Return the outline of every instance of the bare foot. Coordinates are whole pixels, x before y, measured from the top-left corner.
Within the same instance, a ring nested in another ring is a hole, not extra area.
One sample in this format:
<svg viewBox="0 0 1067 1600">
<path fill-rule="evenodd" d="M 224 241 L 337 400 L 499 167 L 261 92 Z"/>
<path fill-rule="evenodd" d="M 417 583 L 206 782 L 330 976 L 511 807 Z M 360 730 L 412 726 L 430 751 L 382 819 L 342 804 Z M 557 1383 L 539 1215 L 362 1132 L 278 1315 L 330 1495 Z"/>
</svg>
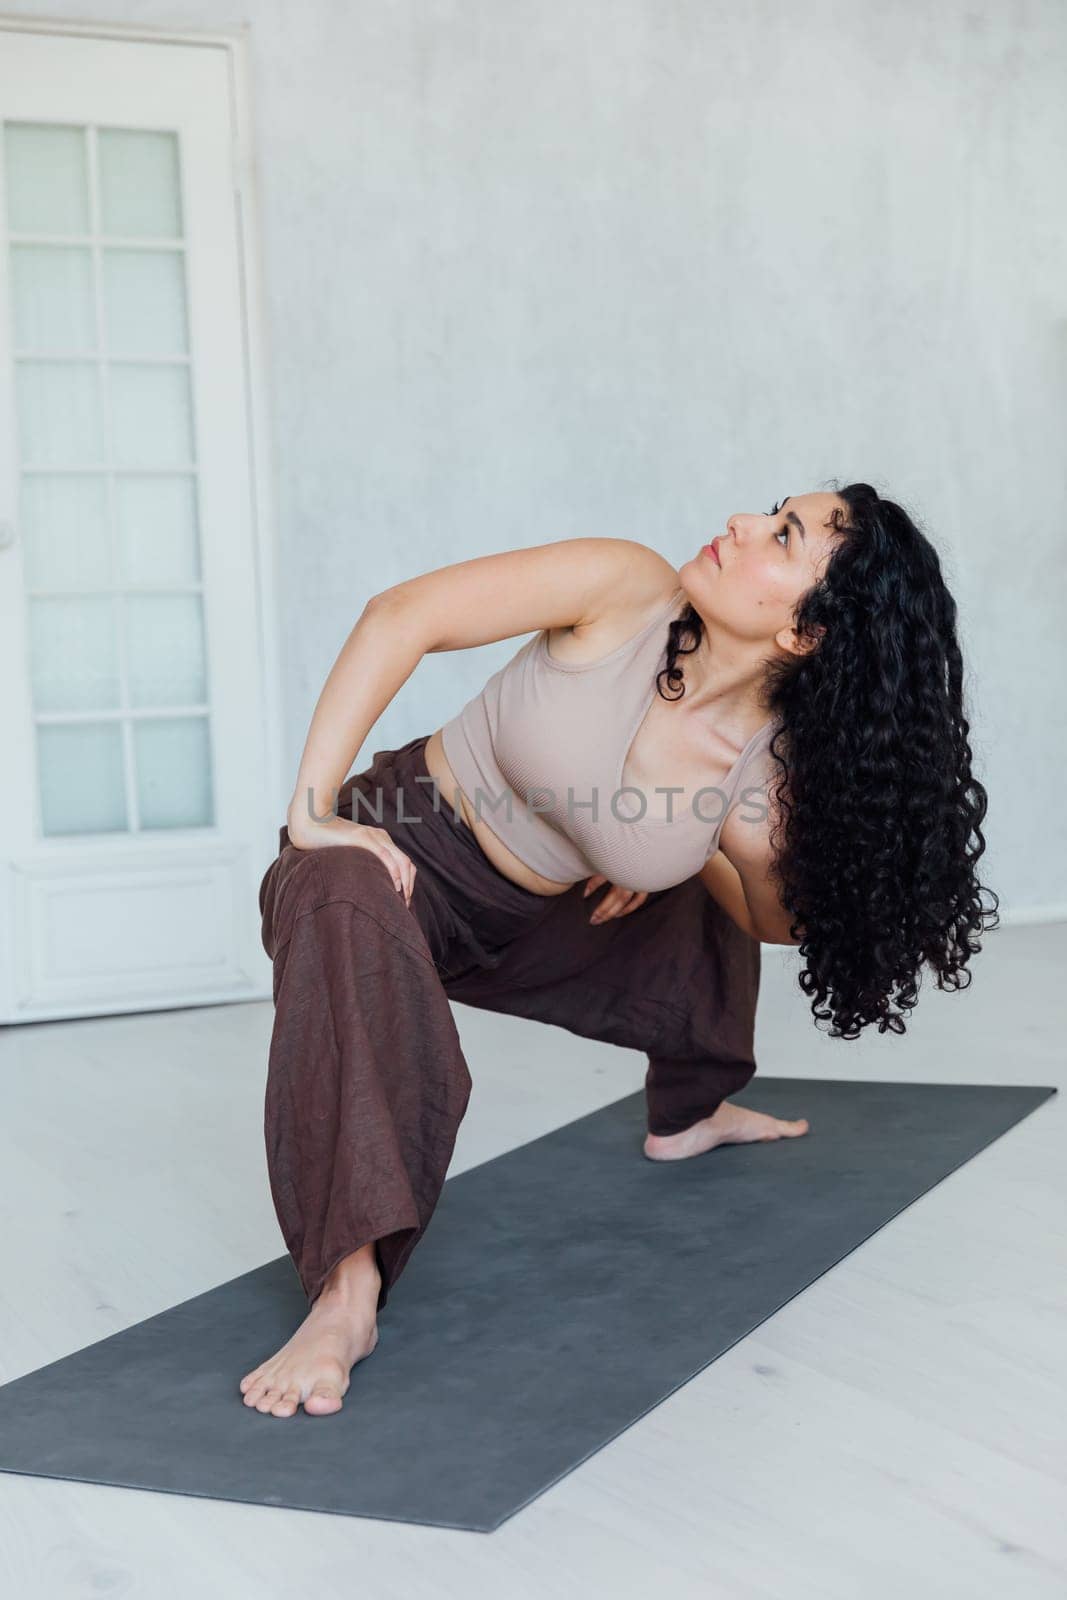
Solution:
<svg viewBox="0 0 1067 1600">
<path fill-rule="evenodd" d="M 808 1132 L 809 1126 L 807 1119 L 784 1120 L 723 1101 L 712 1115 L 699 1121 L 678 1134 L 667 1136 L 647 1135 L 643 1148 L 644 1156 L 654 1160 L 682 1159 L 703 1153 L 721 1144 L 763 1141 L 802 1136 Z"/>
<path fill-rule="evenodd" d="M 331 1273 L 300 1327 L 276 1354 L 241 1378 L 240 1386 L 246 1406 L 276 1416 L 292 1416 L 301 1402 L 309 1415 L 326 1415 L 341 1410 L 343 1396 L 349 1388 L 351 1367 L 374 1351 L 378 1340 L 376 1313 L 381 1281 L 372 1243 L 347 1256 Z"/>
</svg>

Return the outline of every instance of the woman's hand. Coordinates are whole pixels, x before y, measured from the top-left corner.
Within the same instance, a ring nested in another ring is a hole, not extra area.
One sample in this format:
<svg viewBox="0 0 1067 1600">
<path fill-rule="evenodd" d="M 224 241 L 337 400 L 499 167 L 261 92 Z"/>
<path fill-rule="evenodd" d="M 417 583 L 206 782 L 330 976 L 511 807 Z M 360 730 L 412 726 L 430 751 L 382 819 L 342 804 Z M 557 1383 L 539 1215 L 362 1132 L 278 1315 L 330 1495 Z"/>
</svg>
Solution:
<svg viewBox="0 0 1067 1600">
<path fill-rule="evenodd" d="M 345 846 L 366 849 L 383 861 L 398 892 L 403 892 L 406 905 L 410 906 L 417 869 L 414 863 L 395 843 L 386 829 L 358 822 L 332 814 L 322 821 L 317 821 L 306 815 L 298 819 L 294 813 L 287 822 L 289 841 L 296 849 L 309 850 L 338 846 Z"/>
<path fill-rule="evenodd" d="M 598 924 L 610 918 L 625 915 L 637 909 L 646 901 L 648 896 L 646 891 L 631 891 L 613 884 L 590 918 L 590 924 Z M 583 893 L 584 899 L 594 890 L 609 881 L 604 874 L 596 874 L 587 880 Z"/>
</svg>

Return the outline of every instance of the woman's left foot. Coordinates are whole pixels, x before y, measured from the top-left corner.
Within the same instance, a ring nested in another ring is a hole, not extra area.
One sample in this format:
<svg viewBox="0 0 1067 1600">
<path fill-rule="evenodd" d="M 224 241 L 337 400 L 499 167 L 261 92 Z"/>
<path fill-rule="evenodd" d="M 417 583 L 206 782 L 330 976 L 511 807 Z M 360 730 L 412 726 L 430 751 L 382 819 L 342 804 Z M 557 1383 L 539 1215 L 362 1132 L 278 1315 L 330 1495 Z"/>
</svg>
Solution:
<svg viewBox="0 0 1067 1600">
<path fill-rule="evenodd" d="M 722 1144 L 764 1141 L 801 1136 L 809 1131 L 808 1119 L 789 1120 L 781 1119 L 723 1101 L 712 1115 L 699 1121 L 680 1133 L 667 1136 L 647 1135 L 643 1147 L 643 1154 L 651 1160 L 672 1160 L 695 1156 Z"/>
</svg>

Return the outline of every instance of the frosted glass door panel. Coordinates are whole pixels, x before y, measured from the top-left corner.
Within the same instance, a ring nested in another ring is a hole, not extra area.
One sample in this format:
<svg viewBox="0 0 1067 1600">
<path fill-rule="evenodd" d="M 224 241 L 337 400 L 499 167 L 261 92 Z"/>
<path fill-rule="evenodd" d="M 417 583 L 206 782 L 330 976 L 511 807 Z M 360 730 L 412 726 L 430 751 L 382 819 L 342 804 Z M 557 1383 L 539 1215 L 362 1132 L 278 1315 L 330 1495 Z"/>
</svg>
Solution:
<svg viewBox="0 0 1067 1600">
<path fill-rule="evenodd" d="M 20 488 L 20 511 L 26 584 L 30 590 L 103 588 L 110 585 L 112 572 L 106 480 L 103 475 L 71 474 L 53 476 L 45 474 L 24 474 Z"/>
<path fill-rule="evenodd" d="M 101 128 L 98 135 L 101 199 L 102 231 L 110 236 L 179 237 L 182 233 L 178 142 L 174 133 Z"/>
<path fill-rule="evenodd" d="M 40 353 L 65 354 L 93 352 L 96 347 L 96 322 L 93 289 L 92 257 L 89 250 L 81 247 L 15 246 L 11 253 L 14 337 L 18 347 Z"/>
<path fill-rule="evenodd" d="M 200 705 L 206 698 L 205 652 L 200 599 L 198 595 L 129 595 L 126 600 L 128 686 L 131 706 Z"/>
<path fill-rule="evenodd" d="M 116 709 L 120 706 L 120 681 L 115 622 L 115 600 L 110 594 L 83 598 L 30 598 L 29 623 L 31 678 L 34 711 L 44 712 Z"/>
<path fill-rule="evenodd" d="M 177 477 L 158 475 L 140 477 L 128 475 L 115 477 L 115 513 L 118 536 L 119 581 L 130 586 L 182 586 L 200 583 L 200 559 L 195 480 L 192 475 Z"/>
<path fill-rule="evenodd" d="M 86 362 L 42 362 L 20 359 L 16 365 L 16 393 L 23 465 L 82 466 L 104 462 L 104 437 L 100 375 L 98 368 Z"/>
<path fill-rule="evenodd" d="M 21 520 L 41 832 L 44 837 L 213 826 L 215 820 L 198 506 L 197 468 L 179 139 L 172 131 L 8 121 L 3 126 Z"/>
<path fill-rule="evenodd" d="M 107 347 L 112 354 L 139 356 L 184 355 L 188 348 L 183 257 L 178 251 L 153 249 L 107 250 L 102 255 L 104 318 Z"/>
<path fill-rule="evenodd" d="M 48 835 L 80 835 L 86 832 L 124 832 L 128 831 L 121 729 L 116 722 L 61 726 L 39 728 L 38 753 L 42 779 L 42 801 L 44 832 Z"/>
<path fill-rule="evenodd" d="M 8 224 L 12 231 L 59 235 L 83 235 L 89 231 L 89 191 L 86 129 L 60 125 L 8 122 L 5 143 Z"/>
<path fill-rule="evenodd" d="M 211 768 L 206 719 L 200 718 L 143 720 L 136 724 L 134 735 L 139 786 L 137 799 L 143 826 L 154 828 L 202 827 L 211 821 Z"/>
<path fill-rule="evenodd" d="M 269 528 L 272 472 L 260 424 L 268 413 L 260 339 L 264 322 L 254 198 L 256 152 L 251 100 L 253 52 L 244 36 L 122 29 L 57 17 L 48 24 L 7 16 L 0 25 L 0 656 L 1 830 L 7 866 L 0 874 L 0 1025 L 269 998 L 272 986 L 255 897 L 264 867 L 277 848 L 280 768 L 274 550 Z"/>
<path fill-rule="evenodd" d="M 116 464 L 126 466 L 181 466 L 190 462 L 193 454 L 191 406 L 187 369 L 182 366 L 112 365 L 109 371 L 114 423 L 114 448 Z"/>
</svg>

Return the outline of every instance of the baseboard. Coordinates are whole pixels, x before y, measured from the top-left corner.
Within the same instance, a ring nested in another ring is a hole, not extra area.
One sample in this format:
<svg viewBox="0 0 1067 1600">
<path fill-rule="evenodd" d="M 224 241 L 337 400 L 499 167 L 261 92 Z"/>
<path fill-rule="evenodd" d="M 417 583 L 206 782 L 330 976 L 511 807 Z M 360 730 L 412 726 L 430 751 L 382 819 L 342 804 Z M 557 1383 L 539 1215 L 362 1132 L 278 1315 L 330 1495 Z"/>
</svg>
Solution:
<svg viewBox="0 0 1067 1600">
<path fill-rule="evenodd" d="M 1011 908 L 998 910 L 1001 926 L 1012 926 L 1035 925 L 1067 921 L 1067 901 L 1040 906 Z"/>
<path fill-rule="evenodd" d="M 1017 926 L 1031 926 L 1067 922 L 1067 901 L 1034 907 L 1023 907 L 998 909 L 999 928 Z M 782 950 L 787 951 L 797 947 L 779 943 L 766 943 L 761 940 L 761 949 L 766 952 Z"/>
</svg>

